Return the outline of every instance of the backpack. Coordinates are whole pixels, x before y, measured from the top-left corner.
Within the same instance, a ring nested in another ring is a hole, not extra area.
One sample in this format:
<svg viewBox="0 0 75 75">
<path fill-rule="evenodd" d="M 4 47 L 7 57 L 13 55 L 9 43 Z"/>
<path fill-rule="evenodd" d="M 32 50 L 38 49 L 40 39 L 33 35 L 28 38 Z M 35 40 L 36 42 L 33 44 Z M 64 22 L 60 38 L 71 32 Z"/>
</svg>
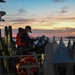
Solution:
<svg viewBox="0 0 75 75">
<path fill-rule="evenodd" d="M 26 41 L 23 41 L 21 37 L 22 34 L 23 36 L 23 31 L 22 33 L 18 33 L 16 37 L 16 45 L 19 46 L 28 47 L 29 45 L 30 44 Z"/>
</svg>

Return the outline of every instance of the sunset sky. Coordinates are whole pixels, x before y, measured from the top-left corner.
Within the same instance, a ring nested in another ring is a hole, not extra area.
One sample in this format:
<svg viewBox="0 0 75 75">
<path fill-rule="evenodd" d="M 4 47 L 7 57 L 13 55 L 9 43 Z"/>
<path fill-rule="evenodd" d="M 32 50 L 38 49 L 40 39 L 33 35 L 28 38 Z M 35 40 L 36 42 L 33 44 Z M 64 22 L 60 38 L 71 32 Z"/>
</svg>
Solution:
<svg viewBox="0 0 75 75">
<path fill-rule="evenodd" d="M 3 29 L 5 25 L 6 26 L 7 26 L 11 25 L 13 29 L 15 29 L 13 32 L 13 35 L 16 35 L 16 28 L 17 30 L 20 27 L 24 28 L 26 25 L 30 25 L 32 27 L 32 31 L 33 33 L 29 35 L 36 36 L 45 35 L 50 37 L 55 36 L 59 37 L 60 36 L 75 36 L 75 0 L 4 0 L 7 2 L 5 3 L 0 3 L 0 11 L 6 11 L 6 15 L 1 18 L 4 18 L 5 20 L 5 22 L 0 22 L 0 28 Z"/>
</svg>

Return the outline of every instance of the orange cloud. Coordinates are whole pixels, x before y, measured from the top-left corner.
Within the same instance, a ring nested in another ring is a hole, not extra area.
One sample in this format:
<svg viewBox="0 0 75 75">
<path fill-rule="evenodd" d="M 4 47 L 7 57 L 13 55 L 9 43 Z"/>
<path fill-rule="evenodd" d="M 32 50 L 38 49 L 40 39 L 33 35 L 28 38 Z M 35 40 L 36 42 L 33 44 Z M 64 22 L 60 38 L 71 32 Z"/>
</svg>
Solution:
<svg viewBox="0 0 75 75">
<path fill-rule="evenodd" d="M 74 36 L 75 36 L 75 32 L 70 33 Z"/>
</svg>

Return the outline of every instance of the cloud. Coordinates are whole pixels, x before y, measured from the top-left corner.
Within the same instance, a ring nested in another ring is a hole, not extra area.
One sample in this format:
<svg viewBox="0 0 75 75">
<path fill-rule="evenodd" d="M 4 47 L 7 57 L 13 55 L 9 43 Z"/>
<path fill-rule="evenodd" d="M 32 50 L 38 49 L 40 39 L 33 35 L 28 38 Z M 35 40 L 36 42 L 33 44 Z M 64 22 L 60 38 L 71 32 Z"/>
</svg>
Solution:
<svg viewBox="0 0 75 75">
<path fill-rule="evenodd" d="M 21 9 L 17 9 L 19 10 L 14 13 L 13 13 L 8 14 L 7 12 L 6 17 L 17 17 L 18 16 L 19 17 L 28 15 L 29 12 L 23 8 L 19 8 Z"/>
<path fill-rule="evenodd" d="M 29 12 L 24 9 L 24 8 L 20 8 L 19 11 L 21 13 L 26 13 Z"/>
<path fill-rule="evenodd" d="M 51 13 L 50 18 L 52 18 L 56 16 L 61 16 L 68 13 L 69 11 L 69 7 L 67 6 L 63 6 L 62 8 L 57 11 L 52 12 L 52 15 Z"/>
<path fill-rule="evenodd" d="M 53 0 L 56 2 L 64 2 L 66 0 Z"/>
<path fill-rule="evenodd" d="M 69 9 L 69 7 L 67 6 L 63 6 L 62 9 Z"/>
<path fill-rule="evenodd" d="M 64 13 L 63 14 L 68 12 L 69 7 L 65 6 L 64 5 L 61 9 L 60 13 Z"/>
<path fill-rule="evenodd" d="M 16 23 L 12 23 L 15 24 L 25 24 L 22 22 L 14 22 Z"/>
<path fill-rule="evenodd" d="M 65 14 L 69 12 L 67 8 L 65 7 L 62 8 L 58 11 L 55 13 L 60 14 Z"/>
<path fill-rule="evenodd" d="M 63 17 L 65 18 L 61 17 L 59 18 L 55 18 L 56 20 L 67 21 L 75 21 L 75 17 Z"/>
<path fill-rule="evenodd" d="M 75 28 L 65 27 L 67 28 L 62 27 L 60 28 L 54 28 L 57 29 L 52 32 L 63 33 L 70 33 L 75 32 Z"/>
<path fill-rule="evenodd" d="M 11 19 L 7 22 L 15 22 L 16 24 L 19 23 L 23 23 L 35 21 L 35 19 L 28 19 L 19 18 L 15 19 Z"/>
<path fill-rule="evenodd" d="M 46 31 L 47 34 L 47 32 L 52 33 L 58 33 L 71 32 L 75 32 L 75 28 L 65 27 L 67 28 L 61 27 L 60 29 L 56 28 L 56 29 L 44 30 L 36 29 L 36 32 L 40 31 L 38 32 L 45 31 Z"/>
<path fill-rule="evenodd" d="M 64 10 L 62 10 L 59 12 L 64 14 L 68 12 L 68 11 L 63 9 Z"/>
</svg>

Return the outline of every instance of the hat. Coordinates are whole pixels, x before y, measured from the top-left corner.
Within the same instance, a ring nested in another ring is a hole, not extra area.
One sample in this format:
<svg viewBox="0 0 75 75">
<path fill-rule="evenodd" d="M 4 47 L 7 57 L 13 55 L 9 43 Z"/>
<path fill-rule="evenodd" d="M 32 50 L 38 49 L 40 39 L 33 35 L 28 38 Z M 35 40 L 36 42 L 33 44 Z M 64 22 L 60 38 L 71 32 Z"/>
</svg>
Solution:
<svg viewBox="0 0 75 75">
<path fill-rule="evenodd" d="M 32 33 L 31 28 L 30 26 L 26 26 L 25 29 L 29 29 L 30 31 L 30 33 Z"/>
</svg>

